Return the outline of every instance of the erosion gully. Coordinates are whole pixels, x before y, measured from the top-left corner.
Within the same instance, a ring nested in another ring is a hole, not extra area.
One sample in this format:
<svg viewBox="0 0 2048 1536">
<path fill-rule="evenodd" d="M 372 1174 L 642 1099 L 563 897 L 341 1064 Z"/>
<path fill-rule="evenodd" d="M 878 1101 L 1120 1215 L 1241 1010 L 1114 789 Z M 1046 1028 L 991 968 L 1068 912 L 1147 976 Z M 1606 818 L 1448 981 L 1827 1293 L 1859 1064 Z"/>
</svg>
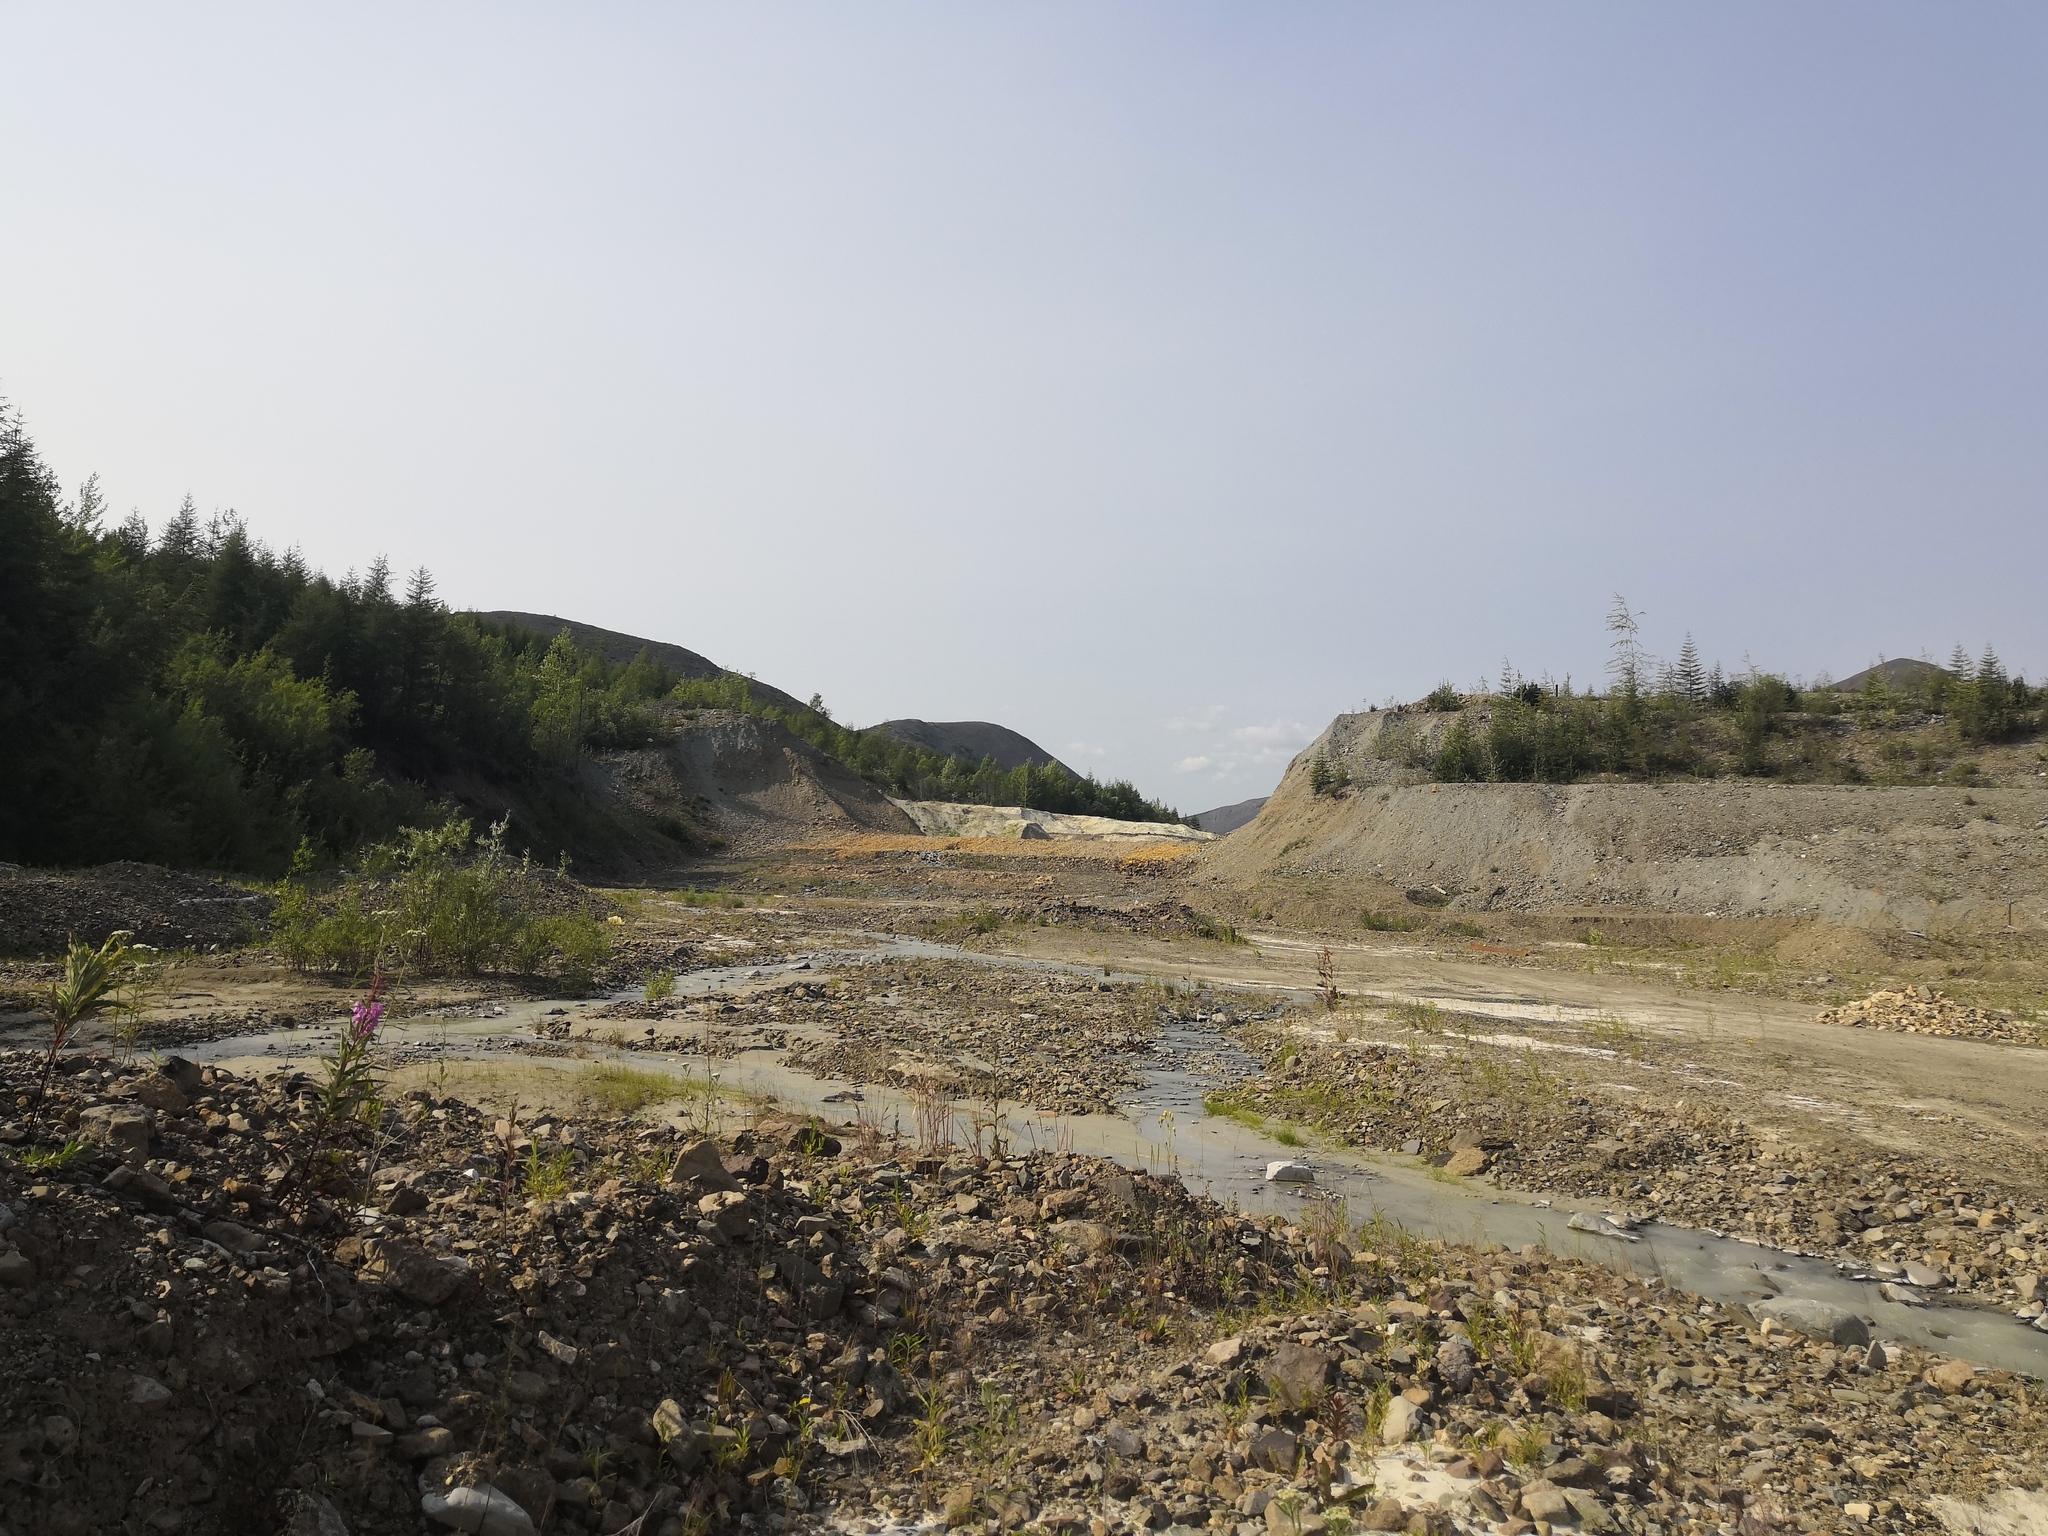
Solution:
<svg viewBox="0 0 2048 1536">
<path fill-rule="evenodd" d="M 1848 1265 L 1654 1221 L 1633 1229 L 1634 1241 L 1578 1231 L 1566 1225 L 1574 1214 L 1599 1215 L 1599 1206 L 1445 1177 L 1418 1159 L 1326 1146 L 1307 1153 L 1203 1108 L 1206 1093 L 1262 1067 L 1210 1021 L 1172 1020 L 1140 1064 L 1143 1083 L 1115 1115 L 1054 1116 L 1020 1104 L 997 1105 L 1000 1132 L 1019 1150 L 1056 1149 L 1106 1157 L 1133 1168 L 1178 1174 L 1189 1187 L 1246 1211 L 1298 1214 L 1304 1201 L 1340 1199 L 1354 1224 L 1381 1217 L 1412 1233 L 1468 1243 L 1533 1244 L 1633 1275 L 1654 1276 L 1714 1301 L 1741 1304 L 1782 1295 L 1843 1306 L 1872 1321 L 1875 1336 L 2042 1378 L 2048 1376 L 2048 1336 L 1997 1310 L 1965 1307 L 1915 1307 L 1882 1299 L 1875 1278 Z M 777 1050 L 757 1049 L 719 1060 L 688 1052 L 627 1050 L 586 1035 L 577 1041 L 588 1053 L 568 1061 L 527 1054 L 536 1022 L 565 1015 L 572 1023 L 603 1003 L 637 997 L 637 989 L 578 1003 L 535 1001 L 487 1005 L 472 1015 L 407 1019 L 386 1026 L 386 1039 L 403 1060 L 512 1058 L 543 1072 L 612 1059 L 646 1069 L 679 1069 L 736 1096 L 769 1098 L 843 1122 L 858 1113 L 882 1127 L 916 1124 L 913 1098 L 888 1086 L 819 1079 L 784 1066 Z M 890 960 L 922 957 L 1145 984 L 1157 976 L 973 951 L 880 933 L 860 949 L 820 949 L 782 961 L 703 970 L 676 977 L 677 997 L 701 996 L 802 971 L 841 971 Z M 228 1037 L 184 1049 L 191 1059 L 253 1069 L 311 1065 L 324 1033 L 299 1029 Z M 1268 1166 L 1279 1160 L 1308 1162 L 1315 1174 L 1312 1184 L 1267 1181 Z M 1231 987 L 1306 1000 L 1300 989 L 1232 982 Z"/>
</svg>

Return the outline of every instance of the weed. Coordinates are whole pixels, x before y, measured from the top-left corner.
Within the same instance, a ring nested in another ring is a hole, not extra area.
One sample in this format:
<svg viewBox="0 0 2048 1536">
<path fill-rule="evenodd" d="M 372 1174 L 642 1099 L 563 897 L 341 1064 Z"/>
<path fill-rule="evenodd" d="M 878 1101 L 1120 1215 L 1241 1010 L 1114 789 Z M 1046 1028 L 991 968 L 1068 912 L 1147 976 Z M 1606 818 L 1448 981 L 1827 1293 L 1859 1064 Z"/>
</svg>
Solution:
<svg viewBox="0 0 2048 1536">
<path fill-rule="evenodd" d="M 28 1172 L 52 1172 L 64 1168 L 88 1150 L 88 1144 L 79 1138 L 74 1137 L 66 1140 L 60 1147 L 52 1148 L 35 1147 L 17 1152 L 0 1152 L 0 1156 Z"/>
<path fill-rule="evenodd" d="M 1484 939 L 1487 933 L 1482 927 L 1469 921 L 1461 920 L 1449 923 L 1445 927 L 1444 932 L 1450 935 L 1472 939 Z"/>
<path fill-rule="evenodd" d="M 522 1168 L 521 1190 L 529 1199 L 546 1200 L 559 1199 L 569 1193 L 573 1180 L 573 1151 L 565 1147 L 543 1157 L 537 1145 L 531 1145 Z"/>
<path fill-rule="evenodd" d="M 1531 1467 L 1539 1462 L 1548 1443 L 1548 1433 L 1539 1425 L 1533 1425 L 1510 1433 L 1503 1440 L 1503 1453 L 1507 1460 L 1518 1467 Z"/>
<path fill-rule="evenodd" d="M 658 1002 L 667 1000 L 675 996 L 676 978 L 674 970 L 660 970 L 650 974 L 645 982 L 644 995 L 647 1002 Z"/>
<path fill-rule="evenodd" d="M 69 943 L 60 980 L 40 992 L 38 999 L 52 1017 L 52 1031 L 38 1095 L 38 1105 L 46 1096 L 58 1056 L 83 1022 L 101 1012 L 132 1014 L 135 1005 L 127 990 L 135 964 L 130 940 L 133 933 L 124 930 L 111 934 L 98 948 L 73 940 Z"/>
<path fill-rule="evenodd" d="M 678 1098 L 683 1095 L 685 1084 L 667 1074 L 602 1063 L 586 1069 L 578 1076 L 577 1085 L 580 1095 L 593 1106 L 622 1115 L 635 1113 L 648 1105 Z"/>
<path fill-rule="evenodd" d="M 930 1468 L 943 1460 L 950 1442 L 950 1434 L 947 1422 L 948 1409 L 941 1391 L 936 1384 L 919 1391 L 917 1398 L 921 1412 L 913 1426 L 913 1438 L 920 1455 L 920 1468 Z"/>
<path fill-rule="evenodd" d="M 1396 1003 L 1390 1007 L 1389 1014 L 1393 1020 L 1419 1032 L 1433 1034 L 1442 1033 L 1445 1027 L 1444 1015 L 1439 1005 L 1433 1001 L 1416 1000 Z"/>
<path fill-rule="evenodd" d="M 1547 1396 L 1551 1402 L 1568 1413 L 1576 1414 L 1584 1412 L 1588 1394 L 1588 1381 L 1583 1367 L 1574 1361 L 1559 1361 L 1551 1367 L 1546 1377 Z"/>
<path fill-rule="evenodd" d="M 1272 1132 L 1273 1139 L 1281 1145 L 1291 1147 L 1298 1147 L 1304 1145 L 1304 1140 L 1300 1133 L 1290 1126 L 1283 1125 Z"/>
</svg>

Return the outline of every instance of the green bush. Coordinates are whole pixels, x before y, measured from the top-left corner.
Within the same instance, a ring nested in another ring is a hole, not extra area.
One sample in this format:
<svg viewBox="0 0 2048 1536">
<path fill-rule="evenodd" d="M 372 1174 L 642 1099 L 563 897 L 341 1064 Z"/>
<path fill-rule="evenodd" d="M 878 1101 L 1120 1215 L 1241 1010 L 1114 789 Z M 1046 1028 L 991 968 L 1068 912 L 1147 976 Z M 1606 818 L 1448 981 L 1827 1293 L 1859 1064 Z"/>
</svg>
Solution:
<svg viewBox="0 0 2048 1536">
<path fill-rule="evenodd" d="M 586 990 L 612 950 L 607 926 L 587 912 L 547 910 L 560 902 L 556 878 L 506 854 L 503 822 L 477 841 L 467 821 L 454 820 L 436 829 L 407 831 L 399 840 L 371 848 L 359 867 L 323 894 L 311 887 L 304 851 L 278 892 L 272 915 L 272 941 L 293 968 L 359 975 L 389 969 L 424 975 L 502 972 L 555 980 Z"/>
<path fill-rule="evenodd" d="M 1360 924 L 1366 931 L 1381 932 L 1410 932 L 1421 926 L 1420 920 L 1399 914 L 1388 914 L 1375 911 L 1367 911 L 1361 915 Z"/>
</svg>

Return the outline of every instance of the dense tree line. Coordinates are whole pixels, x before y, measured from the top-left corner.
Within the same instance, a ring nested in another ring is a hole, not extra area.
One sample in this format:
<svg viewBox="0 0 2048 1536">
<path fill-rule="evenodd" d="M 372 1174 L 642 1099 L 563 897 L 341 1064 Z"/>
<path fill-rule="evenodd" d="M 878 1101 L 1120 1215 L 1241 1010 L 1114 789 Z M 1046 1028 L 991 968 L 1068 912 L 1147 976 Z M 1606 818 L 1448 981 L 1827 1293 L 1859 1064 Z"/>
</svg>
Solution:
<svg viewBox="0 0 2048 1536">
<path fill-rule="evenodd" d="M 1967 779 L 1975 769 L 1957 760 L 1968 748 L 2037 731 L 2044 692 L 2009 674 L 1989 647 L 1975 663 L 1959 650 L 1945 670 L 1931 669 L 1894 686 L 1874 671 L 1859 691 L 1798 687 L 1783 677 L 1759 672 L 1732 678 L 1700 669 L 1689 639 L 1678 663 L 1646 675 L 1624 666 L 1615 685 L 1602 695 L 1506 678 L 1498 692 L 1466 700 L 1451 693 L 1448 708 L 1480 707 L 1481 719 L 1460 718 L 1426 760 L 1413 763 L 1443 781 L 1570 782 L 1596 774 L 1641 779 L 1732 774 L 1812 781 L 1852 782 L 1870 776 L 1843 752 L 1837 722 L 1846 718 L 1885 737 L 1878 749 L 1879 775 L 1894 782 L 1922 781 L 1941 771 Z M 1398 732 L 1387 750 L 1402 751 Z"/>
<path fill-rule="evenodd" d="M 648 739 L 655 722 L 648 701 L 664 695 L 675 679 L 647 660 L 614 668 L 558 639 L 499 629 L 445 609 L 424 570 L 397 591 L 385 562 L 338 581 L 309 569 L 295 552 L 271 553 L 231 514 L 202 521 L 189 501 L 154 538 L 139 516 L 111 528 L 92 483 L 67 502 L 14 415 L 0 417 L 0 649 L 0 859 L 71 865 L 118 858 L 257 871 L 282 870 L 303 840 L 332 855 L 443 815 L 429 787 L 469 774 L 499 780 L 556 777 L 580 751 Z"/>
</svg>

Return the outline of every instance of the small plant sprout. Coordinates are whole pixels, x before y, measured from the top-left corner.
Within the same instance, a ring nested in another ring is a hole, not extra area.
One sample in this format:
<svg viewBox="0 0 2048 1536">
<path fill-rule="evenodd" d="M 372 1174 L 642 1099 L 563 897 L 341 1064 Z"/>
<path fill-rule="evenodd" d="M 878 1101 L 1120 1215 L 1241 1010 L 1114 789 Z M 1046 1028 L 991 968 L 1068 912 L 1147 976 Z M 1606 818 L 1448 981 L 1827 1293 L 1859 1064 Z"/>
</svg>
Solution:
<svg viewBox="0 0 2048 1536">
<path fill-rule="evenodd" d="M 59 1054 L 72 1042 L 80 1026 L 101 1012 L 132 1013 L 135 1005 L 127 985 L 134 963 L 129 930 L 114 932 L 97 948 L 73 939 L 68 947 L 60 980 L 44 989 L 37 999 L 52 1017 L 51 1034 L 41 1077 L 38 1105 L 46 1098 Z"/>
</svg>

